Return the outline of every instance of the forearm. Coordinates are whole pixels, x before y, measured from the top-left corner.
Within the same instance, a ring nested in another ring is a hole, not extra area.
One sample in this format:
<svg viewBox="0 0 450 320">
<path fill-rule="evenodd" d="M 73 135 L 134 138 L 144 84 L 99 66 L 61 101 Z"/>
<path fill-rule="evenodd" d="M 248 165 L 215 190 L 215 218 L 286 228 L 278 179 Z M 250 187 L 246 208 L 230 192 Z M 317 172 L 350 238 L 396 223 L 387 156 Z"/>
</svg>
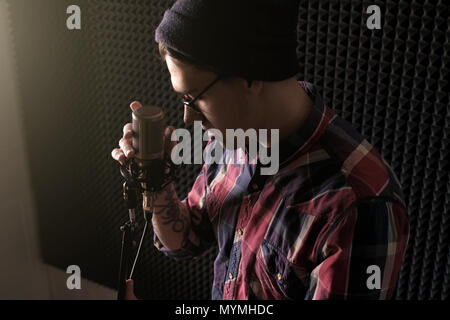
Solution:
<svg viewBox="0 0 450 320">
<path fill-rule="evenodd" d="M 156 194 L 153 204 L 154 209 L 153 212 L 152 222 L 155 233 L 163 245 L 169 250 L 177 250 L 182 248 L 188 232 L 190 229 L 190 221 L 189 212 L 179 199 L 176 193 L 173 183 L 171 183 L 162 191 Z"/>
</svg>

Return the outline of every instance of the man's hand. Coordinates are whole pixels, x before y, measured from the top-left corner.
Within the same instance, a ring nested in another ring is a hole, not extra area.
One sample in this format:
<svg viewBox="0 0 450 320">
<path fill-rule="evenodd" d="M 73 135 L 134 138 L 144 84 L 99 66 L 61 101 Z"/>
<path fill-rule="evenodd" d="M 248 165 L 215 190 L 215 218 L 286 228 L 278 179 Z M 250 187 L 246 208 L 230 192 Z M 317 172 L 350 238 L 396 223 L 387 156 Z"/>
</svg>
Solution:
<svg viewBox="0 0 450 320">
<path fill-rule="evenodd" d="M 127 281 L 126 279 L 125 299 L 126 300 L 138 300 L 134 293 L 134 282 L 132 279 L 128 279 Z"/>
<path fill-rule="evenodd" d="M 132 130 L 132 123 L 126 123 L 123 128 L 123 135 L 119 142 L 119 147 L 112 150 L 111 154 L 112 158 L 122 164 L 124 163 L 125 159 L 130 159 L 134 157 L 136 152 L 132 146 L 132 139 L 134 134 Z M 172 133 L 176 128 L 172 126 L 168 126 L 165 130 L 164 149 L 170 158 L 172 149 L 176 146 L 177 142 L 175 141 L 171 141 L 171 137 Z M 133 111 L 142 107 L 142 103 L 135 101 L 130 104 L 130 109 Z"/>
</svg>

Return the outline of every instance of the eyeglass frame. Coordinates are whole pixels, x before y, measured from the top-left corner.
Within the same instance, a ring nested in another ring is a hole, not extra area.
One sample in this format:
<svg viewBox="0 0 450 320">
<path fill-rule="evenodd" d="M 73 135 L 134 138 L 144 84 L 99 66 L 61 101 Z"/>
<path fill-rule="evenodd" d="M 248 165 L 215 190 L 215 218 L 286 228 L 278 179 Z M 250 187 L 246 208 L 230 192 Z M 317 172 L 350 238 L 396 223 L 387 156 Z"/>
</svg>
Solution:
<svg viewBox="0 0 450 320">
<path fill-rule="evenodd" d="M 181 101 L 184 105 L 189 107 L 191 108 L 198 113 L 202 113 L 194 103 L 204 94 L 216 83 L 223 78 L 223 74 L 219 74 L 211 83 L 207 85 L 205 89 L 204 89 L 195 97 L 192 100 L 188 101 Z M 183 97 L 180 97 L 180 99 L 183 99 Z"/>
<path fill-rule="evenodd" d="M 196 112 L 202 114 L 202 113 L 194 103 L 205 93 L 216 83 L 223 78 L 226 76 L 222 73 L 217 76 L 211 83 L 207 85 L 205 89 L 201 91 L 198 95 L 191 100 L 189 101 L 182 101 L 183 97 L 180 97 L 181 101 L 184 105 L 189 107 L 193 109 Z M 247 79 L 248 85 L 249 89 L 251 85 L 253 81 L 253 80 Z"/>
</svg>

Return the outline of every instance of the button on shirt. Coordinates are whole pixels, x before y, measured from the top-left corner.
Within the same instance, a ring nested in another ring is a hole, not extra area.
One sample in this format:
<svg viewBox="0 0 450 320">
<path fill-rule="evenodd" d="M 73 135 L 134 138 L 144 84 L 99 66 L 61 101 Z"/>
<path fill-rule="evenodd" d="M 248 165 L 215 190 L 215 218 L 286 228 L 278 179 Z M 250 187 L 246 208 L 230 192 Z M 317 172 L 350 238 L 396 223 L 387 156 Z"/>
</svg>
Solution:
<svg viewBox="0 0 450 320">
<path fill-rule="evenodd" d="M 212 287 L 212 299 L 389 299 L 393 295 L 409 236 L 406 206 L 399 181 L 389 165 L 371 144 L 346 121 L 325 105 L 312 83 L 300 81 L 301 85 L 314 103 L 313 109 L 302 127 L 280 143 L 280 166 L 276 175 L 260 175 L 260 161 L 249 161 L 247 153 L 241 149 L 224 151 L 222 164 L 205 162 L 188 195 L 182 202 L 191 213 L 191 228 L 186 235 L 183 248 L 176 251 L 167 251 L 155 234 L 154 239 L 155 246 L 167 255 L 176 259 L 197 258 L 218 245 L 218 254 L 214 263 L 214 279 Z M 245 157 L 245 164 L 236 164 L 229 161 L 233 157 Z M 206 148 L 214 148 L 216 141 L 210 140 Z"/>
</svg>

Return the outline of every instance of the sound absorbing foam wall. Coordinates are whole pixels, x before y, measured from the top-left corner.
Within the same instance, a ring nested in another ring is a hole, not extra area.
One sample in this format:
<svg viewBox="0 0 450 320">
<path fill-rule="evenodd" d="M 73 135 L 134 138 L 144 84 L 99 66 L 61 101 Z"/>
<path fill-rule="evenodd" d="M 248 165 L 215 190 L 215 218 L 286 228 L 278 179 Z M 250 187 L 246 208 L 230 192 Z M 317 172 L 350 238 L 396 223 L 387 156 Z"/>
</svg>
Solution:
<svg viewBox="0 0 450 320">
<path fill-rule="evenodd" d="M 183 108 L 173 95 L 168 72 L 159 58 L 154 40 L 154 30 L 173 1 L 135 1 L 104 0 L 78 1 L 82 14 L 82 30 L 70 31 L 65 28 L 65 9 L 72 3 L 64 0 L 45 0 L 38 3 L 21 0 L 9 0 L 23 103 L 23 114 L 39 218 L 42 253 L 45 261 L 65 269 L 70 264 L 80 265 L 83 276 L 111 287 L 116 287 L 121 237 L 119 226 L 128 218 L 121 199 L 122 180 L 117 165 L 110 156 L 111 150 L 116 147 L 124 124 L 130 121 L 129 103 L 135 100 L 163 107 L 171 125 L 181 128 Z M 351 123 L 380 151 L 400 179 L 409 209 L 411 234 L 396 292 L 396 299 L 445 299 L 449 297 L 450 277 L 449 214 L 450 209 L 449 142 L 450 115 L 448 94 L 450 35 L 448 24 L 449 10 L 442 0 L 400 1 L 300 0 L 298 35 L 299 78 L 316 84 L 326 104 Z M 156 250 L 148 236 L 134 277 L 137 297 L 152 299 L 210 299 L 214 252 L 196 261 L 188 262 L 172 261 Z M 199 165 L 183 168 L 177 186 L 180 197 L 185 197 L 200 169 Z M 381 30 L 368 30 L 366 8 L 373 3 L 381 7 Z"/>
</svg>

